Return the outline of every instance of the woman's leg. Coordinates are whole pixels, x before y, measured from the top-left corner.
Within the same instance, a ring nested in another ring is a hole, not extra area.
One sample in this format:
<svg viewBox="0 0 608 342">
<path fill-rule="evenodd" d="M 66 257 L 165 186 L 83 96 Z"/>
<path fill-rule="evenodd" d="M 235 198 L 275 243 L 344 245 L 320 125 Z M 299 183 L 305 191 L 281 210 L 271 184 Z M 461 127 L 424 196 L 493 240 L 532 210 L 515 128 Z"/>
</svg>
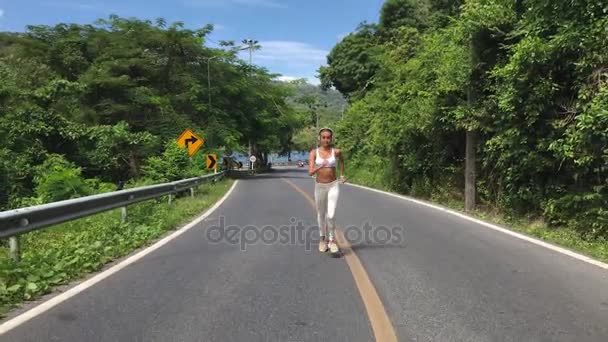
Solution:
<svg viewBox="0 0 608 342">
<path fill-rule="evenodd" d="M 327 223 L 329 234 L 329 240 L 333 241 L 335 237 L 335 214 L 338 200 L 339 196 L 339 183 L 335 182 L 328 190 L 327 199 Z"/>
<path fill-rule="evenodd" d="M 327 187 L 320 186 L 319 184 L 315 184 L 315 200 L 317 212 L 317 216 L 319 228 L 319 232 L 321 240 L 326 236 L 326 231 L 327 223 L 326 225 L 327 203 L 327 194 L 328 196 Z"/>
</svg>

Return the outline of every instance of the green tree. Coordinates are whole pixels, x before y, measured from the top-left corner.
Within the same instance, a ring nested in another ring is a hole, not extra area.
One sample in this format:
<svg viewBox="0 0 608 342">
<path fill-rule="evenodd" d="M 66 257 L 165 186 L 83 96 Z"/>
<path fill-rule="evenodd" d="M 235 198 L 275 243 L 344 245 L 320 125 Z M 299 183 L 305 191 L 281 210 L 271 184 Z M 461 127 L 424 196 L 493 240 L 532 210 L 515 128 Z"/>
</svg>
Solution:
<svg viewBox="0 0 608 342">
<path fill-rule="evenodd" d="M 51 155 L 58 154 L 81 170 L 82 175 L 94 183 L 127 181 L 142 176 L 142 165 L 148 165 L 147 175 L 159 161 L 150 158 L 170 159 L 162 143 L 175 140 L 184 129 L 191 128 L 206 140 L 205 148 L 219 150 L 225 148 L 237 150 L 251 142 L 260 158 L 269 151 L 289 149 L 293 135 L 303 122 L 301 116 L 286 100 L 291 94 L 290 87 L 273 80 L 278 76 L 239 59 L 233 43 L 225 42 L 222 50 L 206 47 L 206 36 L 214 29 L 210 24 L 198 29 L 185 29 L 182 22 L 168 23 L 161 17 L 154 21 L 122 18 L 112 15 L 93 24 L 59 24 L 52 26 L 28 26 L 27 31 L 19 34 L 0 33 L 0 154 L 3 158 L 0 164 L 0 208 L 17 206 L 20 198 L 33 196 L 35 169 Z M 171 173 L 155 179 L 172 179 L 179 174 Z"/>
<path fill-rule="evenodd" d="M 327 62 L 328 66 L 319 68 L 319 72 L 322 82 L 324 88 L 334 87 L 343 94 L 348 97 L 357 96 L 357 94 L 368 89 L 374 75 L 379 67 L 379 63 L 377 59 L 381 51 L 376 34 L 377 26 L 364 23 L 359 26 L 355 32 L 348 35 L 339 43 L 333 48 L 327 58 Z"/>
<path fill-rule="evenodd" d="M 429 6 L 430 6 L 429 1 L 425 0 L 421 1 L 413 0 L 386 0 L 381 9 L 379 23 L 380 29 L 389 32 L 392 30 L 405 26 L 419 29 L 423 29 L 428 26 Z"/>
<path fill-rule="evenodd" d="M 465 135 L 473 136 L 468 153 L 476 153 L 476 185 L 480 204 L 496 207 L 510 214 L 540 215 L 550 223 L 575 227 L 586 236 L 608 236 L 608 196 L 606 116 L 606 80 L 603 53 L 607 43 L 602 37 L 608 25 L 604 12 L 608 10 L 605 4 L 576 1 L 563 4 L 544 0 L 515 1 L 475 0 L 466 2 L 435 0 L 416 2 L 389 0 L 382 8 L 379 23 L 369 39 L 373 44 L 360 44 L 349 49 L 354 53 L 346 54 L 345 39 L 336 45 L 322 73 L 325 86 L 334 86 L 349 97 L 350 103 L 336 135 L 339 144 L 349 156 L 351 166 L 373 183 L 416 195 L 429 197 L 462 196 L 464 187 Z M 355 81 L 369 65 L 360 62 L 359 55 L 374 56 L 375 65 L 372 73 L 365 74 L 366 87 Z M 363 173 L 367 167 L 384 171 L 374 175 Z M 338 87 L 341 82 L 351 87 Z"/>
</svg>

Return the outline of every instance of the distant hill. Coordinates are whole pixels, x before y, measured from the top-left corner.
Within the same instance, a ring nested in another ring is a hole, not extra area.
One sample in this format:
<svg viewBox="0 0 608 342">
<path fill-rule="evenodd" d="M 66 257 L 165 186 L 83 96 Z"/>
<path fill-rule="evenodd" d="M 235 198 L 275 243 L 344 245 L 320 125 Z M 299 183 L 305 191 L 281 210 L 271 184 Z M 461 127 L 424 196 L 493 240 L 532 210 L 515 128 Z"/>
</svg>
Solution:
<svg viewBox="0 0 608 342">
<path fill-rule="evenodd" d="M 306 151 L 315 146 L 317 142 L 316 123 L 316 112 L 319 116 L 319 126 L 323 127 L 327 126 L 331 127 L 335 127 L 335 123 L 340 120 L 347 103 L 346 99 L 336 90 L 332 89 L 324 90 L 318 86 L 312 85 L 303 80 L 286 82 L 293 87 L 294 91 L 293 95 L 287 98 L 287 102 L 293 106 L 297 111 L 301 113 L 306 122 L 305 126 L 294 135 L 292 139 L 292 151 Z"/>
<path fill-rule="evenodd" d="M 320 122 L 321 125 L 328 125 L 340 119 L 347 102 L 341 94 L 336 89 L 322 90 L 320 86 L 313 85 L 299 81 L 293 81 L 289 83 L 295 87 L 296 91 L 288 100 L 294 107 L 302 111 L 310 111 L 309 107 L 309 103 L 315 102 L 319 104 Z"/>
</svg>

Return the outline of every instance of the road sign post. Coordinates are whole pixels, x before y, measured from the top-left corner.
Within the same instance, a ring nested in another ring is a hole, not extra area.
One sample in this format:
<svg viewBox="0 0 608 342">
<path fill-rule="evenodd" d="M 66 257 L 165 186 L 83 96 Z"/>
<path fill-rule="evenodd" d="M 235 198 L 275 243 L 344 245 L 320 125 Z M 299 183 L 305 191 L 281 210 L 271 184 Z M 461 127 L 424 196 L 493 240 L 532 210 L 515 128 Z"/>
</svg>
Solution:
<svg viewBox="0 0 608 342">
<path fill-rule="evenodd" d="M 257 159 L 255 155 L 251 155 L 249 159 L 250 161 L 251 170 L 253 170 L 253 165 Z"/>
</svg>

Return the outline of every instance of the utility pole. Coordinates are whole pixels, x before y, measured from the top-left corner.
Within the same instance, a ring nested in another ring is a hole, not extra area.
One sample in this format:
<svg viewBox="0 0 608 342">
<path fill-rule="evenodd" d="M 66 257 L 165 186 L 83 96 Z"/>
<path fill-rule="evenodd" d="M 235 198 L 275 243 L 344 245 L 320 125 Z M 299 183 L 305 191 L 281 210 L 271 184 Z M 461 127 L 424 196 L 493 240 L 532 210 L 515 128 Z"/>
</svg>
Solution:
<svg viewBox="0 0 608 342">
<path fill-rule="evenodd" d="M 249 65 L 251 69 L 252 63 L 252 52 L 254 48 L 258 44 L 258 40 L 246 39 L 242 40 L 243 44 L 247 45 L 249 50 Z M 251 137 L 249 140 L 249 157 L 253 154 L 252 147 Z M 253 169 L 253 163 L 249 162 L 251 163 L 251 169 Z"/>
<path fill-rule="evenodd" d="M 210 72 L 210 60 L 216 58 L 220 56 L 215 55 L 217 56 L 209 57 L 208 56 L 207 61 L 208 85 L 208 97 L 209 109 L 211 106 L 211 91 Z"/>
<path fill-rule="evenodd" d="M 249 50 L 249 65 L 252 66 L 252 53 L 253 49 L 257 47 L 258 41 L 256 40 L 249 39 L 245 39 L 241 42 L 246 45 Z"/>
</svg>

